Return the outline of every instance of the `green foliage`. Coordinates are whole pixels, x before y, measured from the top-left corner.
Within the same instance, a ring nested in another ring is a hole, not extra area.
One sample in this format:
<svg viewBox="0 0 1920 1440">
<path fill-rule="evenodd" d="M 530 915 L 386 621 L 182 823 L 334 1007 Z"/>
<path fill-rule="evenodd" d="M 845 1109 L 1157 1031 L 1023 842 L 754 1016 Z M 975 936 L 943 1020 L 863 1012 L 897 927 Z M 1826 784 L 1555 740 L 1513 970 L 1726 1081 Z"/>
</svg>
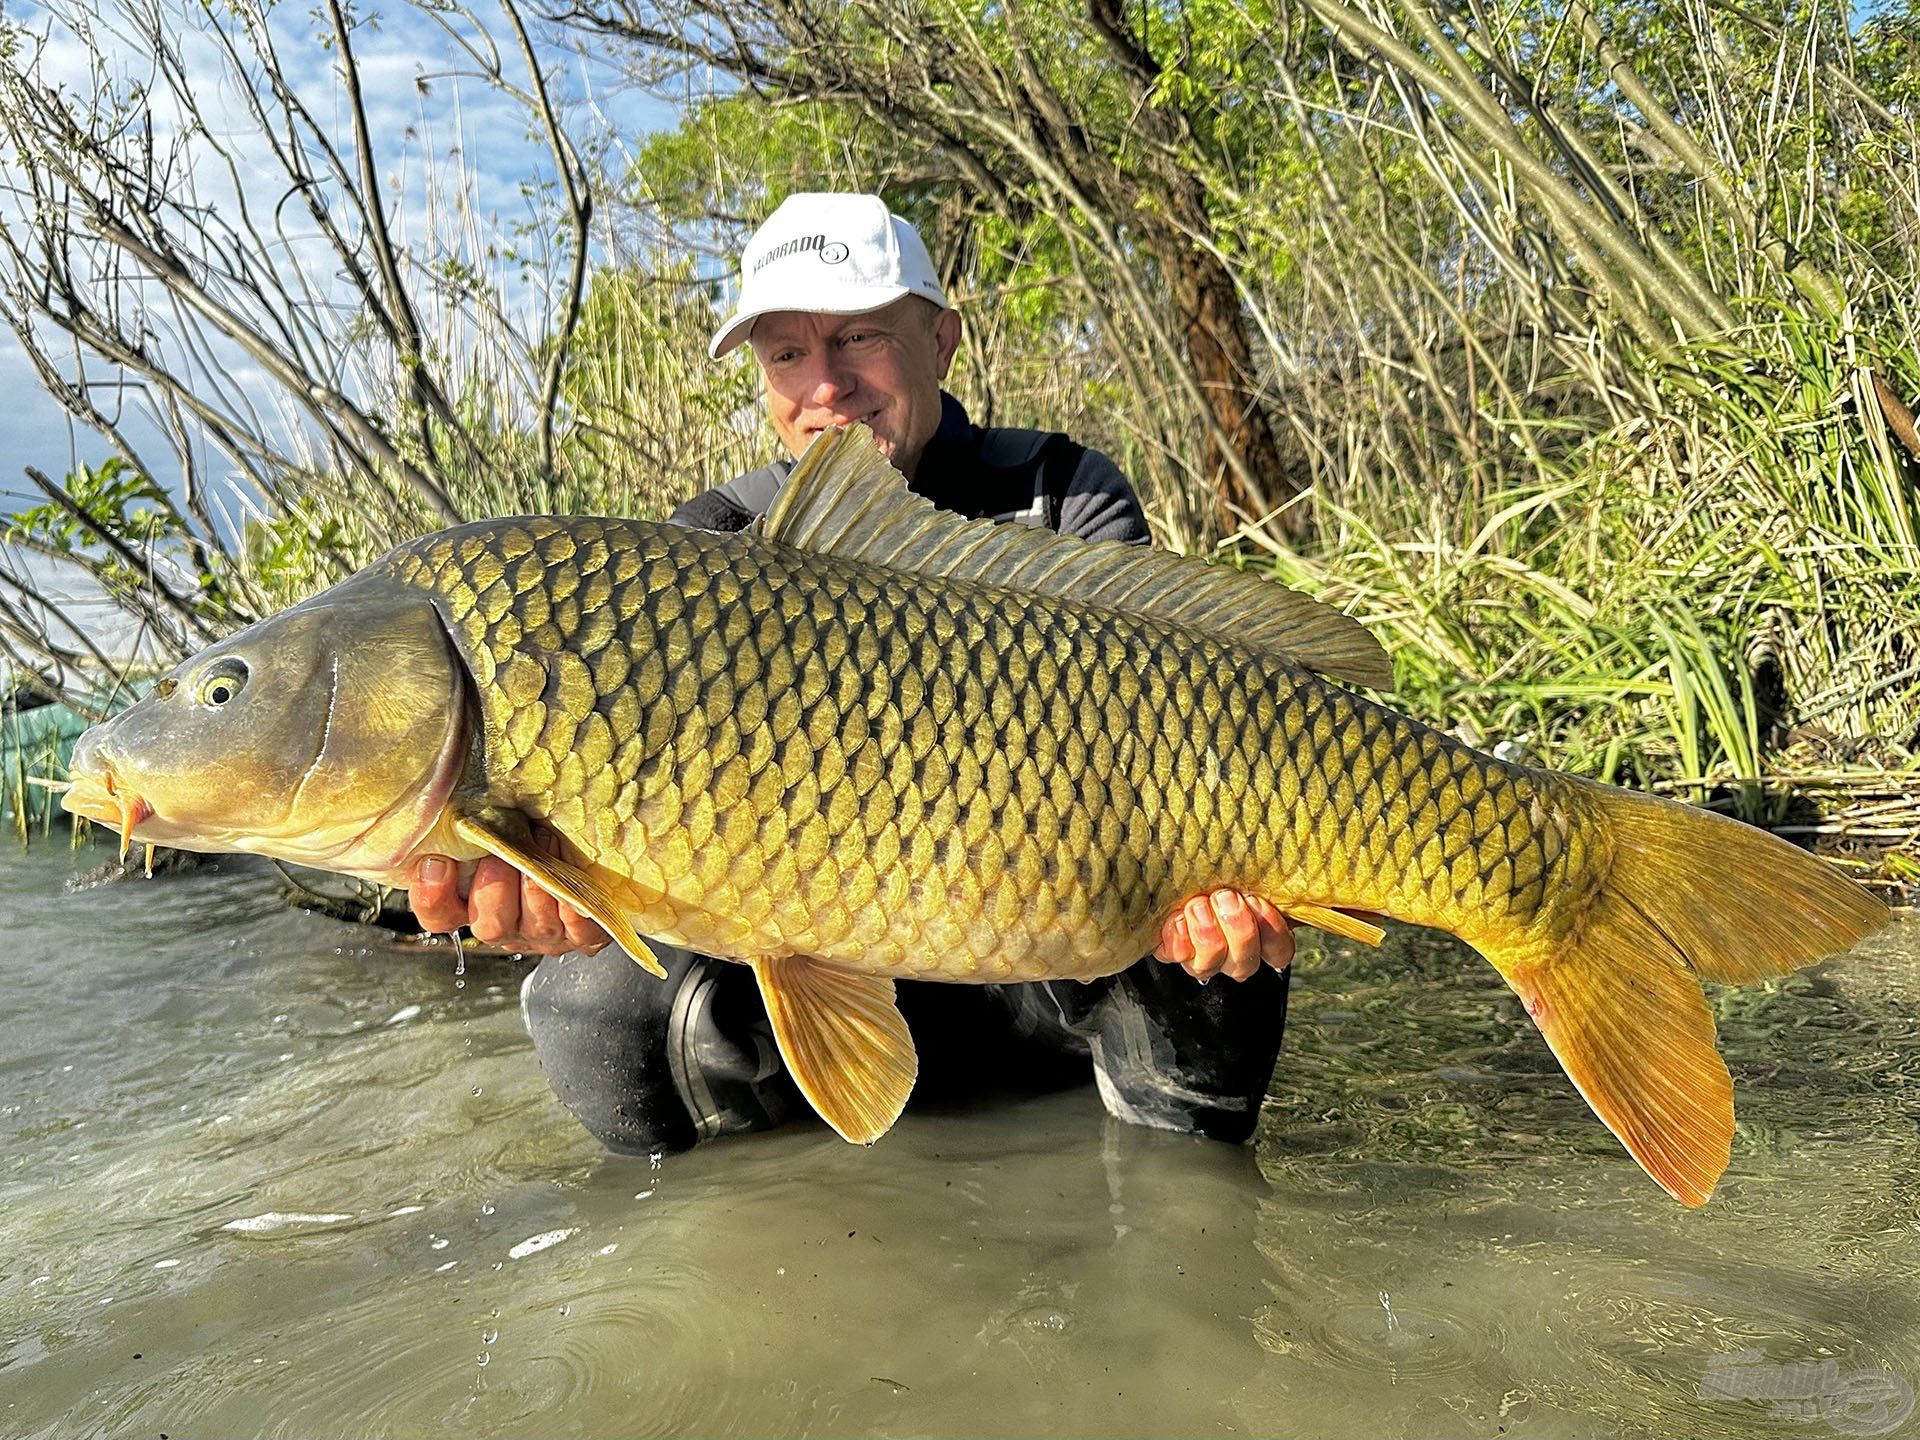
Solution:
<svg viewBox="0 0 1920 1440">
<path fill-rule="evenodd" d="M 68 475 L 61 487 L 74 509 L 51 500 L 16 513 L 6 526 L 5 537 L 10 542 L 32 537 L 54 553 L 67 554 L 96 542 L 89 524 L 139 546 L 181 536 L 183 528 L 169 497 L 151 479 L 132 468 L 122 457 L 113 456 L 96 467 L 84 467 Z"/>
<path fill-rule="evenodd" d="M 241 552 L 250 581 L 279 604 L 289 604 L 311 593 L 332 577 L 332 570 L 339 557 L 351 554 L 354 548 L 342 517 L 316 495 L 296 498 L 283 514 L 248 521 L 244 527 Z"/>
</svg>

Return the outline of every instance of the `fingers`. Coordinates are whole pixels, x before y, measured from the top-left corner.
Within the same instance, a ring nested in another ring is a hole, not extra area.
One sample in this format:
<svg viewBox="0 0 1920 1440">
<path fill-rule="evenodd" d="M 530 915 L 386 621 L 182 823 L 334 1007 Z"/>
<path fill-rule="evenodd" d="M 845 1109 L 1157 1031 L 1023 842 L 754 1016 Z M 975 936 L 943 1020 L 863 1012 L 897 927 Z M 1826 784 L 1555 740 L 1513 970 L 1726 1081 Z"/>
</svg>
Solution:
<svg viewBox="0 0 1920 1440">
<path fill-rule="evenodd" d="M 466 923 L 468 918 L 468 899 L 460 893 L 457 867 L 445 856 L 426 856 L 417 863 L 408 893 L 409 905 L 425 931 L 451 933 Z"/>
<path fill-rule="evenodd" d="M 569 948 L 588 954 L 596 953 L 613 942 L 612 936 L 591 918 L 582 914 L 569 905 L 562 903 L 559 908 Z"/>
<path fill-rule="evenodd" d="M 1236 981 L 1245 980 L 1258 971 L 1262 964 L 1260 922 L 1244 895 L 1234 890 L 1219 890 L 1209 897 L 1219 930 L 1225 942 L 1226 954 L 1217 967 L 1218 972 Z"/>
<path fill-rule="evenodd" d="M 1289 922 L 1273 905 L 1260 897 L 1248 896 L 1247 901 L 1259 921 L 1261 962 L 1278 970 L 1284 970 L 1291 964 L 1295 951 L 1295 942 Z"/>
<path fill-rule="evenodd" d="M 578 947 L 569 928 L 569 915 L 576 929 L 584 918 L 504 861 L 489 856 L 480 860 L 473 880 L 467 922 L 475 938 L 520 952 L 559 955 Z M 586 920 L 591 932 L 598 932 L 598 927 Z M 590 941 L 591 933 L 583 932 Z"/>
<path fill-rule="evenodd" d="M 522 876 L 519 898 L 520 922 L 518 934 L 511 943 L 518 947 L 536 951 L 544 955 L 562 955 L 572 948 L 567 937 L 561 915 L 562 903 L 532 880 Z"/>
<path fill-rule="evenodd" d="M 541 938 L 553 947 L 543 951 L 547 954 L 561 954 L 573 950 L 592 954 L 612 943 L 612 937 L 596 922 L 564 901 L 555 899 L 529 879 L 522 895 L 523 914 L 531 901 L 537 908 L 544 927 L 549 903 L 554 908 L 552 929 L 542 928 Z M 543 823 L 532 826 L 532 838 L 538 848 L 550 855 L 562 855 L 564 847 L 560 836 Z"/>
<path fill-rule="evenodd" d="M 1155 956 L 1163 962 L 1180 965 L 1204 983 L 1220 973 L 1236 980 L 1248 979 L 1264 965 L 1285 970 L 1294 956 L 1294 942 L 1290 924 L 1274 905 L 1262 898 L 1224 889 L 1191 898 L 1164 922 Z"/>
<path fill-rule="evenodd" d="M 1176 910 L 1163 924 L 1159 945 L 1153 953 L 1155 957 L 1164 963 L 1183 965 L 1193 959 L 1194 951 L 1183 910 Z"/>
<path fill-rule="evenodd" d="M 457 867 L 445 857 L 427 856 L 416 864 L 408 894 L 410 906 L 426 931 L 450 933 L 467 926 L 476 940 L 530 953 L 556 956 L 576 949 L 593 953 L 611 943 L 611 937 L 594 921 L 558 899 L 503 860 L 486 856 L 477 863 L 469 887 L 460 886 Z"/>
<path fill-rule="evenodd" d="M 1230 945 L 1212 895 L 1203 895 L 1190 898 L 1182 909 L 1194 952 L 1183 968 L 1204 984 L 1219 973 L 1230 958 Z"/>
<path fill-rule="evenodd" d="M 474 937 L 483 942 L 500 944 L 511 943 L 521 934 L 521 873 L 497 857 L 487 856 L 478 861 L 471 888 L 468 923 Z"/>
</svg>

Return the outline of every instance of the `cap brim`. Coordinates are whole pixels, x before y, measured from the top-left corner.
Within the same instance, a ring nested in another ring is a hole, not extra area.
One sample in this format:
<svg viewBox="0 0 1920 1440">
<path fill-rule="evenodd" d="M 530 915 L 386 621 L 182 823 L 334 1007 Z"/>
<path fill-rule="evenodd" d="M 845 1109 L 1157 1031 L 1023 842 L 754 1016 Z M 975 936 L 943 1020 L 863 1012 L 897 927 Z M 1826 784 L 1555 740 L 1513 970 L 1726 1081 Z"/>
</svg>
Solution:
<svg viewBox="0 0 1920 1440">
<path fill-rule="evenodd" d="M 927 295 L 911 286 L 891 285 L 855 292 L 843 291 L 835 295 L 830 303 L 798 303 L 788 300 L 737 311 L 715 332 L 709 347 L 710 358 L 718 359 L 733 351 L 748 339 L 754 323 L 766 314 L 789 312 L 840 315 L 862 314 L 885 307 L 908 295 L 918 294 L 946 308 L 945 295 Z"/>
</svg>

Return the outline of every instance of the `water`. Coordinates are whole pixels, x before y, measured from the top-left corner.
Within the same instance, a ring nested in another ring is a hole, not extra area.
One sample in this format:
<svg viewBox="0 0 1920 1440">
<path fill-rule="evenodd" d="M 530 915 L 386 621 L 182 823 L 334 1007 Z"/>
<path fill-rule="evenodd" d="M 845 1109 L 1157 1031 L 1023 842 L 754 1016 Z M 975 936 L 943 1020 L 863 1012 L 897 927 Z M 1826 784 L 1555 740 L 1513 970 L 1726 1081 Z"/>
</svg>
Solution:
<svg viewBox="0 0 1920 1440">
<path fill-rule="evenodd" d="M 1920 1033 L 1914 1002 L 1920 925 L 1909 923 L 1809 976 L 1715 998 L 1742 1108 L 1732 1172 L 1705 1212 L 1685 1213 L 1652 1186 L 1586 1111 L 1491 970 L 1443 940 L 1399 931 L 1378 954 L 1336 942 L 1302 963 L 1289 1039 L 1256 1146 L 1234 1149 L 1111 1123 L 1090 1089 L 962 1111 L 911 1114 L 873 1151 L 854 1150 L 813 1125 L 652 1161 L 604 1156 L 551 1101 L 517 1019 L 518 966 L 370 943 L 365 932 L 284 909 L 249 870 L 59 893 L 65 874 L 96 859 L 45 846 L 0 860 L 8 980 L 0 1009 L 0 1432 L 11 1436 L 804 1434 L 1748 1437 L 1895 1434 L 1920 1372 Z"/>
</svg>

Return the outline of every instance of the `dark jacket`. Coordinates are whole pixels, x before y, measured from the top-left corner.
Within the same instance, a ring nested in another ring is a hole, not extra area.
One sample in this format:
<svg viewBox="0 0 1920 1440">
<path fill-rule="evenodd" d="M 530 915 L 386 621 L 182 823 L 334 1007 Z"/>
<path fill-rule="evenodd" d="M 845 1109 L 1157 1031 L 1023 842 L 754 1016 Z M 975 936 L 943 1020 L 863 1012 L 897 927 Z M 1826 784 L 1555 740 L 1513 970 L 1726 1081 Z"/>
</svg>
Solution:
<svg viewBox="0 0 1920 1440">
<path fill-rule="evenodd" d="M 1149 528 L 1130 484 L 1109 458 L 1056 432 L 974 426 L 958 400 L 942 391 L 942 418 L 909 487 L 941 507 L 972 518 L 987 518 L 1041 526 L 1090 540 L 1116 540 L 1146 544 Z M 671 522 L 702 529 L 733 532 L 744 528 L 771 505 L 794 462 L 783 459 L 689 499 L 670 515 Z"/>
</svg>

